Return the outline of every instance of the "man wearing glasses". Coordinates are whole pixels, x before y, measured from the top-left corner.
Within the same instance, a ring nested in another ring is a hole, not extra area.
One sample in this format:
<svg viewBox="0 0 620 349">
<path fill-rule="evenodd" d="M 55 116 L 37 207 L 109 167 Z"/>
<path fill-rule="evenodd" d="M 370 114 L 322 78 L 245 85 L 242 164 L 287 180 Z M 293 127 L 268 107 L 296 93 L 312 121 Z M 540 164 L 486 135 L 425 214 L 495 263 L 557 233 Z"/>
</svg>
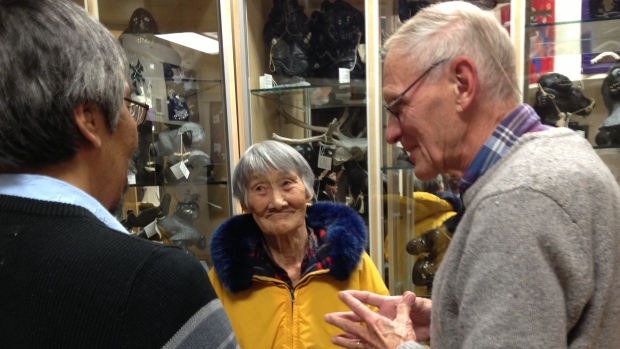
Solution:
<svg viewBox="0 0 620 349">
<path fill-rule="evenodd" d="M 120 46 L 105 28 L 72 2 L 60 0 L 0 0 L 0 89 L 0 348 L 188 348 L 199 347 L 234 348 L 238 347 L 229 322 L 204 269 L 194 257 L 175 247 L 161 245 L 129 235 L 111 213 L 116 211 L 126 187 L 129 161 L 137 146 L 137 125 L 147 119 L 148 105 L 130 100 L 129 85 L 125 82 L 127 62 Z"/>
<path fill-rule="evenodd" d="M 445 172 L 462 178 L 459 184 L 465 211 L 434 280 L 432 300 L 417 298 L 410 291 L 399 297 L 386 297 L 358 291 L 342 291 L 338 297 L 353 309 L 350 313 L 327 314 L 325 320 L 348 333 L 331 338 L 335 344 L 348 348 L 423 348 L 418 342 L 430 341 L 432 349 L 514 348 L 617 348 L 620 344 L 620 244 L 620 189 L 613 176 L 587 141 L 568 128 L 542 126 L 539 117 L 529 105 L 519 103 L 514 49 L 507 33 L 492 15 L 466 2 L 453 1 L 427 7 L 403 25 L 385 44 L 383 93 L 389 115 L 385 137 L 389 143 L 400 143 L 415 165 L 415 175 L 425 181 Z M 372 312 L 365 304 L 378 306 L 379 312 Z"/>
</svg>

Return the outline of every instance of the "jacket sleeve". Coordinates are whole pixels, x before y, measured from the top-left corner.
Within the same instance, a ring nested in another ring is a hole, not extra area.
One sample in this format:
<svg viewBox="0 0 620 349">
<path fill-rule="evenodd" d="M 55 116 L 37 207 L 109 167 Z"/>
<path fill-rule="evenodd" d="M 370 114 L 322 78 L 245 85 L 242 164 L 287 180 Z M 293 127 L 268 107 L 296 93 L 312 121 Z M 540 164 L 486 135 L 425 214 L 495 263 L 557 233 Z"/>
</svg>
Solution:
<svg viewBox="0 0 620 349">
<path fill-rule="evenodd" d="M 166 246 L 156 250 L 138 271 L 131 291 L 128 297 L 125 319 L 128 330 L 127 342 L 131 348 L 197 348 L 206 346 L 220 348 L 239 348 L 230 323 L 203 267 L 194 257 L 179 249 Z"/>
</svg>

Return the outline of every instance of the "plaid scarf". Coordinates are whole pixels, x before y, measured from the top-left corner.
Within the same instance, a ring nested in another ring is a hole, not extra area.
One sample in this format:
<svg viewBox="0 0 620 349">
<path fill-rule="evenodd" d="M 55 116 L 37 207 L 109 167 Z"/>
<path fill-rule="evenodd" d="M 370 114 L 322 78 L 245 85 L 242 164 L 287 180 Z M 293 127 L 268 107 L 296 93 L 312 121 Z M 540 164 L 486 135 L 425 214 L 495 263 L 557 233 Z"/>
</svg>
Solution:
<svg viewBox="0 0 620 349">
<path fill-rule="evenodd" d="M 532 108 L 526 104 L 522 104 L 510 113 L 498 126 L 484 144 L 468 167 L 460 181 L 459 186 L 460 192 L 464 193 L 474 182 L 503 157 L 507 154 L 510 149 L 522 135 L 531 132 L 537 132 L 549 129 L 550 127 L 542 124 L 540 118 Z"/>
</svg>

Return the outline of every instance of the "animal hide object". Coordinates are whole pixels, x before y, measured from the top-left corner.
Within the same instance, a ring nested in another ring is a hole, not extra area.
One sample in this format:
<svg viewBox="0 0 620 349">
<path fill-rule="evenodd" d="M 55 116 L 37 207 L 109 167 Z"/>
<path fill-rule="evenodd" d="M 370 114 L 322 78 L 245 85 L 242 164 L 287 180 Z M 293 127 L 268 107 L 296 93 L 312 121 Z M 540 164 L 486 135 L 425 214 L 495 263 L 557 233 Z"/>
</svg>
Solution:
<svg viewBox="0 0 620 349">
<path fill-rule="evenodd" d="M 168 236 L 170 236 L 170 240 L 174 245 L 182 247 L 187 250 L 188 247 L 195 246 L 201 250 L 206 249 L 206 240 L 193 225 L 193 221 L 197 219 L 200 214 L 198 205 L 196 201 L 192 201 L 185 203 L 177 203 L 173 215 L 163 218 L 158 221 L 159 229 L 163 228 Z"/>
<path fill-rule="evenodd" d="M 308 60 L 307 53 L 309 46 L 308 42 L 309 38 L 309 32 L 307 24 L 308 19 L 304 12 L 304 7 L 299 5 L 297 0 L 274 0 L 272 9 L 267 22 L 263 30 L 263 41 L 269 47 L 270 57 L 270 69 L 275 75 L 286 79 L 278 81 L 281 84 L 290 82 L 286 78 L 299 77 L 305 77 L 308 67 Z"/>
<path fill-rule="evenodd" d="M 158 140 L 153 144 L 151 156 L 162 156 L 173 155 L 174 153 L 179 151 L 182 141 L 184 147 L 193 148 L 198 148 L 202 146 L 206 138 L 205 131 L 203 127 L 195 123 L 189 122 L 183 124 L 180 128 L 174 129 L 170 129 L 160 132 L 158 136 Z"/>
<path fill-rule="evenodd" d="M 588 6 L 590 18 L 616 18 L 620 17 L 620 1 L 616 0 L 588 0 Z"/>
<path fill-rule="evenodd" d="M 607 76 L 604 80 L 602 86 L 601 91 L 604 103 L 609 113 L 609 115 L 603 122 L 600 127 L 595 139 L 596 144 L 600 146 L 607 146 L 620 145 L 620 61 L 616 61 L 610 68 Z"/>
<path fill-rule="evenodd" d="M 412 269 L 412 282 L 417 286 L 426 287 L 429 293 L 431 292 L 434 279 L 436 273 L 464 211 L 462 211 L 444 221 L 438 228 L 431 229 L 408 242 L 405 250 L 410 254 L 418 257 Z"/>
<path fill-rule="evenodd" d="M 556 73 L 547 73 L 539 78 L 538 82 L 539 88 L 536 94 L 536 100 L 533 108 L 540 117 L 543 124 L 551 126 L 568 126 L 572 116 L 577 115 L 586 117 L 590 114 L 595 103 L 593 99 L 584 96 L 580 89 L 574 87 L 570 79 L 562 74 Z"/>
<path fill-rule="evenodd" d="M 321 4 L 320 11 L 314 11 L 311 16 L 309 27 L 312 34 L 310 41 L 309 61 L 310 69 L 309 76 L 325 78 L 338 78 L 339 68 L 345 68 L 351 70 L 350 75 L 351 79 L 365 79 L 365 63 L 357 50 L 365 43 L 365 21 L 362 12 L 343 0 L 330 1 L 324 0 Z"/>
</svg>

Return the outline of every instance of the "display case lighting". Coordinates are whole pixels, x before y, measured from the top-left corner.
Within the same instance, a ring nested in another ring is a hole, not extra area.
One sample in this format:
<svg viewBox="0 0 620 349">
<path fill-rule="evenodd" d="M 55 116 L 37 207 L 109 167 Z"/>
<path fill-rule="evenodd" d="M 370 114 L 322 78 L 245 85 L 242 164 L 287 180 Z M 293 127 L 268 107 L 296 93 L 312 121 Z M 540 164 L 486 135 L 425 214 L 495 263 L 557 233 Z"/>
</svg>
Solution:
<svg viewBox="0 0 620 349">
<path fill-rule="evenodd" d="M 184 32 L 182 33 L 160 34 L 156 34 L 157 37 L 186 47 L 212 55 L 219 54 L 219 43 L 217 39 L 217 33 L 203 33 L 204 35 L 191 32 Z"/>
</svg>

